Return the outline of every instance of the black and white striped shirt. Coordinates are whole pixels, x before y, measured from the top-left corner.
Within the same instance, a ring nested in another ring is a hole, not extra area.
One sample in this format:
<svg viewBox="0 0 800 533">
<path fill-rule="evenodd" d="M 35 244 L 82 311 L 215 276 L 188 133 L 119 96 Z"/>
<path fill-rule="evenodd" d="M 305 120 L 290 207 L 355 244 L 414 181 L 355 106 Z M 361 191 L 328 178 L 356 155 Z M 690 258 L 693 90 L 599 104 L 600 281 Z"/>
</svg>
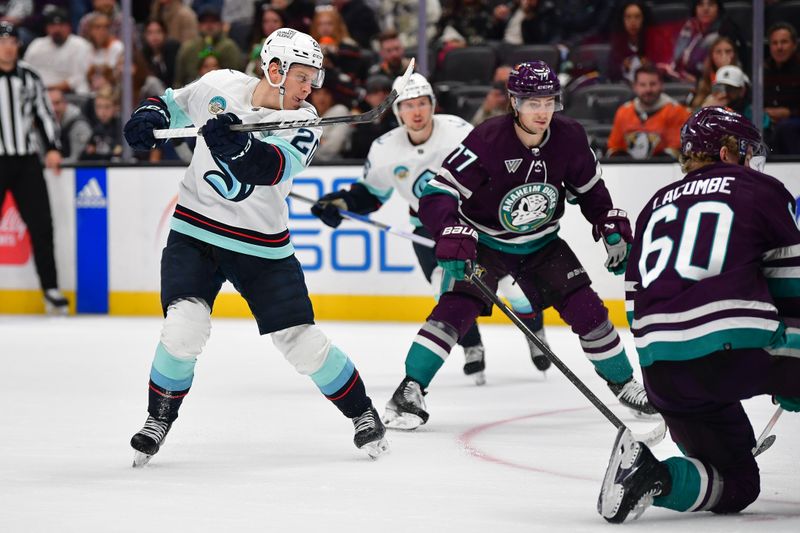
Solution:
<svg viewBox="0 0 800 533">
<path fill-rule="evenodd" d="M 60 148 L 58 128 L 51 105 L 43 84 L 38 74 L 26 63 L 19 61 L 11 72 L 0 70 L 0 156 L 20 156 L 37 154 L 37 144 L 34 133 L 34 122 L 40 133 L 47 150 Z"/>
</svg>

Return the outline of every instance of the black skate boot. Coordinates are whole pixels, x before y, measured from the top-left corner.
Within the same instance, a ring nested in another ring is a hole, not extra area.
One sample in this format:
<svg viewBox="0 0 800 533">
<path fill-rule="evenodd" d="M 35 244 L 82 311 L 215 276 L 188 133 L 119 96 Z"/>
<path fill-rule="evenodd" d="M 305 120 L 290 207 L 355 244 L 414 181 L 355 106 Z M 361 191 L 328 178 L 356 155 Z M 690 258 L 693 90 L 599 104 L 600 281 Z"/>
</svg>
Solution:
<svg viewBox="0 0 800 533">
<path fill-rule="evenodd" d="M 424 392 L 419 383 L 407 376 L 400 384 L 387 404 L 383 419 L 383 423 L 390 429 L 412 430 L 426 423 L 429 417 L 424 400 Z"/>
<path fill-rule="evenodd" d="M 141 467 L 147 464 L 152 457 L 157 453 L 164 442 L 165 438 L 171 427 L 171 423 L 161 421 L 149 415 L 142 429 L 133 436 L 130 443 L 135 451 L 135 455 L 133 463 L 133 467 Z"/>
<path fill-rule="evenodd" d="M 633 520 L 637 519 L 652 503 L 656 496 L 669 494 L 671 487 L 671 477 L 667 468 L 654 457 L 647 446 L 635 440 L 630 430 L 624 427 L 619 430 L 606 472 L 597 505 L 598 512 L 608 521 L 614 523 L 622 523 L 633 511 Z"/>
<path fill-rule="evenodd" d="M 478 344 L 474 346 L 464 347 L 465 363 L 463 369 L 464 374 L 472 377 L 476 385 L 480 386 L 486 384 L 485 371 L 485 350 L 483 344 Z"/>
<path fill-rule="evenodd" d="M 364 449 L 371 458 L 375 459 L 382 454 L 389 450 L 389 445 L 385 435 L 385 427 L 381 421 L 377 412 L 374 407 L 370 407 L 367 411 L 352 419 L 355 429 L 354 442 L 357 448 Z"/>
<path fill-rule="evenodd" d="M 544 372 L 550 368 L 551 364 L 550 360 L 539 347 L 537 347 L 529 338 L 528 341 L 530 353 L 532 362 L 538 370 Z M 549 347 L 543 329 L 542 329 L 534 333 L 543 343 Z"/>
<path fill-rule="evenodd" d="M 619 400 L 622 405 L 630 409 L 637 418 L 648 419 L 661 418 L 657 410 L 650 404 L 644 387 L 632 377 L 625 382 L 617 383 L 607 381 L 608 387 Z"/>
</svg>

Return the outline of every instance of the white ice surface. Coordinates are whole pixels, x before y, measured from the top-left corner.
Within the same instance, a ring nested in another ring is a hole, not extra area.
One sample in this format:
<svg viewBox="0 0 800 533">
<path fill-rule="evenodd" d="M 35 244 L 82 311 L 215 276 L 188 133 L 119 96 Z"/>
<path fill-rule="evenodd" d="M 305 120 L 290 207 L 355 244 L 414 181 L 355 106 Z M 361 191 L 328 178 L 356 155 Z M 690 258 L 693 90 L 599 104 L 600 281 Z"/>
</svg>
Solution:
<svg viewBox="0 0 800 533">
<path fill-rule="evenodd" d="M 195 384 L 163 449 L 145 469 L 132 470 L 129 439 L 146 418 L 147 377 L 160 326 L 158 319 L 0 317 L 0 532 L 242 532 L 249 531 L 380 532 L 452 531 L 457 532 L 612 531 L 594 509 L 615 429 L 553 367 L 545 379 L 532 368 L 522 336 L 511 326 L 484 326 L 488 384 L 477 388 L 460 372 L 464 357 L 458 347 L 432 384 L 427 400 L 431 419 L 416 433 L 391 432 L 391 454 L 373 462 L 352 445 L 352 427 L 306 378 L 295 373 L 267 339 L 258 337 L 254 322 L 215 319 L 211 339 L 197 366 Z M 740 516 L 686 515 L 651 507 L 639 521 L 625 524 L 625 531 L 800 532 L 800 468 L 797 450 L 800 420 L 788 413 L 776 425 L 777 442 L 761 459 L 762 495 Z M 404 355 L 419 325 L 410 324 L 321 323 L 328 335 L 355 360 L 379 412 L 402 377 Z M 548 328 L 552 349 L 637 432 L 653 427 L 651 423 L 634 421 L 615 401 L 580 352 L 576 338 L 565 328 Z M 775 409 L 766 397 L 745 403 L 758 435 Z M 653 450 L 661 459 L 678 452 L 669 438 Z M 630 348 L 630 333 L 622 332 Z"/>
</svg>

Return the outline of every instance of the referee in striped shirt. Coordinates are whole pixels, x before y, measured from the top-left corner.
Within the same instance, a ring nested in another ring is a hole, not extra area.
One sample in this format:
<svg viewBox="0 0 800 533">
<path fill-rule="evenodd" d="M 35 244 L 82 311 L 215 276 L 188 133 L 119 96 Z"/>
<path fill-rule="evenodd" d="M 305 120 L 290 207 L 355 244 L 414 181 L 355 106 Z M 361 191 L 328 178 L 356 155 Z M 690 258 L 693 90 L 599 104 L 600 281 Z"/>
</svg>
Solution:
<svg viewBox="0 0 800 533">
<path fill-rule="evenodd" d="M 58 289 L 54 252 L 52 219 L 47 189 L 33 134 L 34 125 L 40 130 L 42 140 L 46 143 L 45 166 L 58 175 L 60 171 L 61 155 L 59 151 L 59 136 L 56 122 L 42 82 L 37 74 L 25 64 L 18 61 L 19 45 L 17 29 L 10 22 L 2 21 L 0 25 L 0 204 L 8 190 L 13 196 L 20 214 L 28 228 L 32 244 L 36 269 L 43 289 L 46 309 L 50 314 L 65 314 L 68 310 L 68 301 Z"/>
</svg>

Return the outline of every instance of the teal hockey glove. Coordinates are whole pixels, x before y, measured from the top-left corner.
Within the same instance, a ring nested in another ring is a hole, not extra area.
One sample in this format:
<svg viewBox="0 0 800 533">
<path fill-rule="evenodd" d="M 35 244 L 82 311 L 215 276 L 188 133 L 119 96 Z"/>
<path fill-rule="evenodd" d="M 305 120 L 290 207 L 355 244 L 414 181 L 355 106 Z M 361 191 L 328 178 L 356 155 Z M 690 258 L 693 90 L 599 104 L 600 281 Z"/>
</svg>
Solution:
<svg viewBox="0 0 800 533">
<path fill-rule="evenodd" d="M 773 402 L 776 403 L 786 411 L 796 412 L 800 412 L 800 397 L 787 397 L 775 395 L 773 398 Z"/>
</svg>

